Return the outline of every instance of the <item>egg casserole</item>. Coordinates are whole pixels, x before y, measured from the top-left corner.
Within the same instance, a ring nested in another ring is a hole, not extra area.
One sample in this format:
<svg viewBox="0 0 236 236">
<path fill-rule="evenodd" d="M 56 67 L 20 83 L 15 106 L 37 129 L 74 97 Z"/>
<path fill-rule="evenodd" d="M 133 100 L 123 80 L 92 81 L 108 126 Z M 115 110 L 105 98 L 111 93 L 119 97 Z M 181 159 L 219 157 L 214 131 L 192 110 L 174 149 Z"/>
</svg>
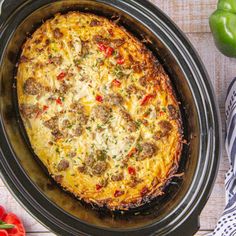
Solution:
<svg viewBox="0 0 236 236">
<path fill-rule="evenodd" d="M 70 12 L 66 14 L 58 14 L 53 18 L 43 23 L 24 44 L 17 71 L 17 94 L 20 113 L 31 145 L 35 153 L 48 170 L 49 173 L 60 186 L 85 202 L 113 210 L 126 210 L 138 207 L 150 201 L 157 196 L 164 194 L 164 188 L 177 171 L 182 149 L 182 129 L 179 105 L 174 94 L 170 80 L 168 76 L 158 61 L 144 45 L 122 27 L 107 19 L 90 13 Z"/>
</svg>

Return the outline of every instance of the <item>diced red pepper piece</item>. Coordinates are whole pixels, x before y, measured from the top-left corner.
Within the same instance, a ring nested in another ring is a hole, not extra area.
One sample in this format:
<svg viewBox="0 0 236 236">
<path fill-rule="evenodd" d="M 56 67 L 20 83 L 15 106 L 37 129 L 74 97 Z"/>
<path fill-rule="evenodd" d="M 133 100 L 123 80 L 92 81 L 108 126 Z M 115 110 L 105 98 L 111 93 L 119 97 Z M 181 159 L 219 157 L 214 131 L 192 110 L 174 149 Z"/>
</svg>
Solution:
<svg viewBox="0 0 236 236">
<path fill-rule="evenodd" d="M 147 95 L 142 99 L 141 104 L 142 106 L 148 104 L 150 100 L 151 100 L 156 97 L 154 96 L 156 95 L 150 94 Z"/>
<path fill-rule="evenodd" d="M 58 98 L 57 97 L 56 102 L 58 105 L 62 105 L 62 102 L 60 98 Z"/>
<path fill-rule="evenodd" d="M 49 107 L 45 105 L 43 107 L 43 111 L 49 110 L 48 109 Z"/>
<path fill-rule="evenodd" d="M 121 57 L 117 59 L 117 64 L 121 65 L 124 64 L 125 60 L 125 59 Z"/>
<path fill-rule="evenodd" d="M 108 46 L 105 51 L 105 57 L 107 57 L 107 58 L 111 56 L 113 54 L 114 50 L 112 47 Z"/>
<path fill-rule="evenodd" d="M 103 97 L 99 95 L 96 96 L 96 101 L 101 102 L 103 102 Z"/>
<path fill-rule="evenodd" d="M 114 36 L 114 33 L 112 29 L 108 29 L 109 34 L 112 36 Z"/>
<path fill-rule="evenodd" d="M 102 186 L 98 184 L 96 184 L 96 189 L 98 192 L 101 188 L 102 190 Z"/>
<path fill-rule="evenodd" d="M 38 110 L 35 117 L 36 119 L 40 117 L 42 113 L 42 110 Z"/>
<path fill-rule="evenodd" d="M 105 51 L 103 52 L 105 52 L 105 57 L 109 57 L 113 54 L 114 50 L 112 47 L 108 46 L 107 46 L 103 43 L 98 43 L 98 47 L 101 52 Z"/>
<path fill-rule="evenodd" d="M 130 157 L 134 155 L 137 151 L 137 149 L 136 148 L 132 148 L 130 152 L 128 153 L 128 157 Z"/>
<path fill-rule="evenodd" d="M 100 51 L 104 51 L 108 48 L 102 43 L 98 43 L 98 47 Z"/>
<path fill-rule="evenodd" d="M 130 175 L 135 175 L 136 173 L 136 171 L 134 167 L 128 167 L 128 171 Z"/>
<path fill-rule="evenodd" d="M 63 80 L 67 74 L 68 73 L 62 72 L 57 76 L 57 80 Z"/>
<path fill-rule="evenodd" d="M 113 86 L 120 87 L 121 86 L 121 82 L 118 80 L 114 79 L 112 82 Z"/>
<path fill-rule="evenodd" d="M 143 188 L 140 193 L 142 195 L 140 196 L 144 196 L 148 191 L 148 188 L 147 187 L 143 187 Z"/>
<path fill-rule="evenodd" d="M 116 190 L 114 194 L 114 197 L 118 197 L 124 194 L 124 191 L 118 190 Z"/>
<path fill-rule="evenodd" d="M 164 111 L 160 111 L 159 114 L 161 116 L 162 116 L 166 113 Z"/>
</svg>

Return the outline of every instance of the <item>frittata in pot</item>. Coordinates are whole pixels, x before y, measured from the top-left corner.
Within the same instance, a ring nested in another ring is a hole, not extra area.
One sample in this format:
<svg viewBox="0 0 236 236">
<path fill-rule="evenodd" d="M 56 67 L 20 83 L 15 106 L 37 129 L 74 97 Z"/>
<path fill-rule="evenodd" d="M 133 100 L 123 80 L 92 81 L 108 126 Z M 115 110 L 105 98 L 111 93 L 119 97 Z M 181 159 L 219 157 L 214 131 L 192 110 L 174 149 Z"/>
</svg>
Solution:
<svg viewBox="0 0 236 236">
<path fill-rule="evenodd" d="M 124 29 L 105 18 L 87 13 L 71 12 L 63 15 L 58 14 L 52 19 L 45 22 L 24 44 L 17 71 L 17 92 L 20 113 L 31 144 L 34 151 L 45 166 L 52 177 L 65 189 L 86 202 L 114 210 L 125 210 L 137 207 L 158 196 L 163 194 L 163 190 L 168 181 L 177 171 L 182 148 L 182 129 L 178 102 L 175 97 L 168 77 L 157 60 L 147 48 Z"/>
</svg>

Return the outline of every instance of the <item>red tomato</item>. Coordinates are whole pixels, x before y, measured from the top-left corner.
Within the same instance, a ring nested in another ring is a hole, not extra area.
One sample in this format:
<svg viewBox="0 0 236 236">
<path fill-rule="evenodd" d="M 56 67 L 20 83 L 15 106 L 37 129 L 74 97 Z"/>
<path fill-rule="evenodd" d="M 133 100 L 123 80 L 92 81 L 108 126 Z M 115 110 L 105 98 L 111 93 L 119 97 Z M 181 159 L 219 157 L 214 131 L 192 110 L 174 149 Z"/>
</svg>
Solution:
<svg viewBox="0 0 236 236">
<path fill-rule="evenodd" d="M 141 193 L 141 196 L 143 196 L 148 192 L 148 188 L 147 187 L 143 187 L 143 188 L 140 193 Z"/>
<path fill-rule="evenodd" d="M 116 190 L 114 194 L 114 197 L 118 197 L 124 194 L 124 191 Z"/>
<path fill-rule="evenodd" d="M 121 65 L 124 64 L 125 60 L 125 59 L 121 57 L 117 59 L 117 64 Z"/>
<path fill-rule="evenodd" d="M 136 173 L 136 171 L 134 167 L 128 167 L 128 171 L 130 175 L 135 175 Z"/>
<path fill-rule="evenodd" d="M 60 98 L 57 98 L 56 101 L 57 104 L 62 105 L 62 102 Z"/>
<path fill-rule="evenodd" d="M 121 83 L 119 80 L 114 79 L 112 82 L 113 85 L 117 87 L 120 87 Z"/>
<path fill-rule="evenodd" d="M 3 219 L 3 218 L 6 214 L 6 212 L 3 206 L 0 206 L 0 220 Z"/>
<path fill-rule="evenodd" d="M 142 106 L 148 104 L 151 99 L 155 98 L 155 95 L 151 94 L 146 95 L 142 100 L 141 103 Z"/>
<path fill-rule="evenodd" d="M 9 236 L 25 236 L 26 234 L 25 235 L 25 230 L 23 225 L 19 218 L 14 214 L 12 213 L 8 213 L 3 219 L 3 221 L 7 223 L 8 224 L 13 224 L 15 227 L 11 229 L 8 229 L 7 232 Z"/>
<path fill-rule="evenodd" d="M 66 73 L 65 72 L 61 72 L 57 77 L 57 80 L 63 80 L 66 75 Z"/>
<path fill-rule="evenodd" d="M 108 46 L 105 51 L 105 57 L 109 57 L 113 54 L 114 50 L 113 48 Z"/>
<path fill-rule="evenodd" d="M 96 190 L 99 190 L 103 187 L 101 185 L 97 184 L 96 185 Z"/>
<path fill-rule="evenodd" d="M 46 111 L 49 107 L 45 105 L 43 107 L 43 111 Z"/>
<path fill-rule="evenodd" d="M 0 236 L 8 236 L 8 234 L 6 230 L 0 230 Z"/>
<path fill-rule="evenodd" d="M 96 101 L 101 102 L 103 102 L 103 97 L 99 95 L 96 96 Z"/>
</svg>

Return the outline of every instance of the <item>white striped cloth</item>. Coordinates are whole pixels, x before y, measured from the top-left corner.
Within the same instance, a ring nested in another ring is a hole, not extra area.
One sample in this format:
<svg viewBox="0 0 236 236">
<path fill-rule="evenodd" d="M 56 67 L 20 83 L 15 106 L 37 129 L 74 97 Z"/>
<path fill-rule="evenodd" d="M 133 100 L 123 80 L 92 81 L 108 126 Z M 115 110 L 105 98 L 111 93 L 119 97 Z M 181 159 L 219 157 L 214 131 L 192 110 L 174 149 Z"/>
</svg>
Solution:
<svg viewBox="0 0 236 236">
<path fill-rule="evenodd" d="M 236 236 L 236 77 L 231 83 L 228 89 L 225 106 L 226 120 L 226 135 L 225 144 L 227 153 L 229 158 L 230 166 L 230 170 L 227 172 L 225 180 L 226 198 L 226 206 L 222 216 L 218 222 L 216 227 L 214 231 L 210 236 Z"/>
</svg>

